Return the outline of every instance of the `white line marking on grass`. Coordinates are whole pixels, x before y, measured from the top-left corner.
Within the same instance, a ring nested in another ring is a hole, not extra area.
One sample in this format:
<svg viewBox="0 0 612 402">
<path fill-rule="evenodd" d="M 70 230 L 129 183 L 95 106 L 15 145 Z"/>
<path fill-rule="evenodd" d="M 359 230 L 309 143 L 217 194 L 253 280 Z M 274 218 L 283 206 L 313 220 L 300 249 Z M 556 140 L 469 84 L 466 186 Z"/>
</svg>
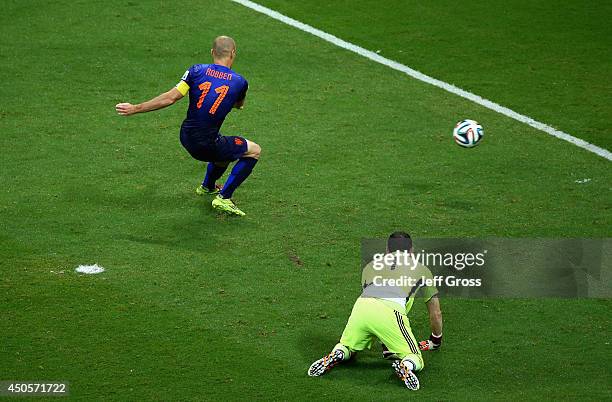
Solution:
<svg viewBox="0 0 612 402">
<path fill-rule="evenodd" d="M 489 109 L 526 124 L 548 134 L 571 143 L 579 147 L 596 154 L 612 162 L 612 153 L 607 150 L 545 124 L 491 101 L 452 85 L 424 74 L 400 63 L 386 58 L 374 52 L 370 51 L 306 24 L 286 16 L 278 12 L 248 0 L 231 0 L 237 3 L 291 26 L 318 37 L 337 46 L 358 54 L 371 60 L 406 74 L 416 79 L 440 88 L 469 100 Z"/>
</svg>

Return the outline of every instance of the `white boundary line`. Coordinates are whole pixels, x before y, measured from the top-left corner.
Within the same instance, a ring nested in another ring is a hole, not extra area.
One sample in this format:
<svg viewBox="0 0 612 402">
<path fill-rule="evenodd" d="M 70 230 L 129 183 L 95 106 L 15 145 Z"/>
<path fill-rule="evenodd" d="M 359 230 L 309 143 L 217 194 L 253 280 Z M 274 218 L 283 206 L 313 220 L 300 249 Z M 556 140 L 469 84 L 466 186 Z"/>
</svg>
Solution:
<svg viewBox="0 0 612 402">
<path fill-rule="evenodd" d="M 612 162 L 612 153 L 607 150 L 540 122 L 472 93 L 437 79 L 433 78 L 402 64 L 381 56 L 374 52 L 370 51 L 306 24 L 286 16 L 278 12 L 248 0 L 232 0 L 232 1 L 303 31 L 318 37 L 337 46 L 358 54 L 371 60 L 406 74 L 418 80 L 432 85 L 476 103 L 484 107 L 528 125 L 553 136 L 571 143 L 579 147 L 596 154 Z"/>
</svg>

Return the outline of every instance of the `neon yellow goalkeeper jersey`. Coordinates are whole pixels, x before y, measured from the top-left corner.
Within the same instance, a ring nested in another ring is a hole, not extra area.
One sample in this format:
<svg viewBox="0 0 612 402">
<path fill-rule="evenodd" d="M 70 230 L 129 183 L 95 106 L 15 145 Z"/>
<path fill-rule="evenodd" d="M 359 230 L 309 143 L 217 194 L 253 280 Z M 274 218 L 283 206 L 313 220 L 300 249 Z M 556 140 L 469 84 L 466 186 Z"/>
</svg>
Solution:
<svg viewBox="0 0 612 402">
<path fill-rule="evenodd" d="M 390 258 L 395 256 L 387 254 L 383 261 L 376 259 L 368 264 L 362 271 L 362 281 L 363 291 L 361 297 L 372 297 L 390 301 L 396 303 L 407 314 L 411 309 L 415 298 L 423 299 L 425 303 L 438 293 L 431 271 L 425 266 L 417 262 L 410 256 L 403 255 L 398 258 Z"/>
</svg>

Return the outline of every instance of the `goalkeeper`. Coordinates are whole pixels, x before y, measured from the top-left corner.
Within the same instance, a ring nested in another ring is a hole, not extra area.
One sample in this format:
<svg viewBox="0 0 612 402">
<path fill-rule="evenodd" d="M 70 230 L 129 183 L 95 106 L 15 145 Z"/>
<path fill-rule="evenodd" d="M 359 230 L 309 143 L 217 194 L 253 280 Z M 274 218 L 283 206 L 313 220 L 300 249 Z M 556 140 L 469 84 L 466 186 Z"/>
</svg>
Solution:
<svg viewBox="0 0 612 402">
<path fill-rule="evenodd" d="M 439 301 L 430 270 L 412 259 L 412 240 L 406 232 L 393 232 L 387 242 L 387 254 L 381 259 L 376 258 L 365 267 L 362 274 L 363 292 L 355 303 L 339 343 L 333 349 L 330 353 L 312 364 L 308 371 L 308 376 L 321 376 L 338 364 L 351 358 L 356 352 L 371 348 L 376 338 L 382 343 L 383 357 L 393 360 L 392 366 L 398 376 L 410 390 L 419 390 L 419 381 L 415 373 L 425 367 L 420 350 L 436 350 L 442 345 L 442 318 Z M 407 315 L 411 309 L 418 290 L 427 305 L 432 334 L 428 340 L 417 343 L 412 333 Z"/>
</svg>

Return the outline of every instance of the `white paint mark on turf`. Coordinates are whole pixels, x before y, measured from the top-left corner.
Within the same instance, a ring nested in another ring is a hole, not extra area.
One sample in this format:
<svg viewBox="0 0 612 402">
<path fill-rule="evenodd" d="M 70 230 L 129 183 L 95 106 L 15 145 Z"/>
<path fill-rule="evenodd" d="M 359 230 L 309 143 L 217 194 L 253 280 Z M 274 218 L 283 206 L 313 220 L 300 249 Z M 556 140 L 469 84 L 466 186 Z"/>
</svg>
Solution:
<svg viewBox="0 0 612 402">
<path fill-rule="evenodd" d="M 337 46 L 353 52 L 374 61 L 406 74 L 412 77 L 467 99 L 487 108 L 535 128 L 548 134 L 571 143 L 575 145 L 598 155 L 612 162 L 612 153 L 607 150 L 540 122 L 470 92 L 429 76 L 402 64 L 386 58 L 374 52 L 370 51 L 306 24 L 286 16 L 278 12 L 248 0 L 231 0 L 235 2 L 289 25 L 318 37 Z"/>
<path fill-rule="evenodd" d="M 93 264 L 95 265 L 80 265 L 74 270 L 78 273 L 89 274 L 96 274 L 101 273 L 105 271 L 105 269 L 97 264 Z"/>
</svg>

